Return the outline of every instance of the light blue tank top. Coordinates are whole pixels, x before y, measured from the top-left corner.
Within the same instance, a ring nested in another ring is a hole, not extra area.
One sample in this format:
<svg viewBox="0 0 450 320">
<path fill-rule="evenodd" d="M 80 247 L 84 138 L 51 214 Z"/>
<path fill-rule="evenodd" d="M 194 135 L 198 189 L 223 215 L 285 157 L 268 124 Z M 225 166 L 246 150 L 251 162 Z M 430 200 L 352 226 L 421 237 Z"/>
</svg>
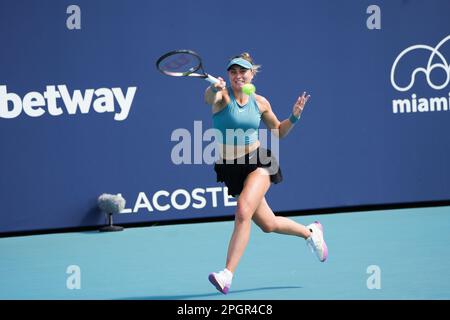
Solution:
<svg viewBox="0 0 450 320">
<path fill-rule="evenodd" d="M 217 130 L 217 141 L 223 144 L 234 145 L 246 145 L 251 144 L 258 140 L 258 132 L 261 116 L 256 100 L 255 94 L 250 94 L 247 104 L 240 106 L 235 99 L 232 88 L 227 88 L 230 95 L 230 102 L 225 108 L 213 115 L 213 127 Z"/>
</svg>

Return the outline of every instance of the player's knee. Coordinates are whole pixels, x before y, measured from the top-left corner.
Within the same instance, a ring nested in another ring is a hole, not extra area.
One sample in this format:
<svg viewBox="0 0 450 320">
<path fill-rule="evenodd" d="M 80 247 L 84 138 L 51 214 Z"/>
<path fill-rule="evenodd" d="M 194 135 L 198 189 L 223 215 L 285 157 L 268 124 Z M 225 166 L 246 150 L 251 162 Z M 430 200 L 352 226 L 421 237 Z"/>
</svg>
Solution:
<svg viewBox="0 0 450 320">
<path fill-rule="evenodd" d="M 236 222 L 247 222 L 251 221 L 252 213 L 253 213 L 250 205 L 243 199 L 239 199 L 236 210 L 235 217 Z"/>
<path fill-rule="evenodd" d="M 274 232 L 276 229 L 276 223 L 273 221 L 269 221 L 267 222 L 261 223 L 259 226 L 263 232 L 268 233 Z"/>
</svg>

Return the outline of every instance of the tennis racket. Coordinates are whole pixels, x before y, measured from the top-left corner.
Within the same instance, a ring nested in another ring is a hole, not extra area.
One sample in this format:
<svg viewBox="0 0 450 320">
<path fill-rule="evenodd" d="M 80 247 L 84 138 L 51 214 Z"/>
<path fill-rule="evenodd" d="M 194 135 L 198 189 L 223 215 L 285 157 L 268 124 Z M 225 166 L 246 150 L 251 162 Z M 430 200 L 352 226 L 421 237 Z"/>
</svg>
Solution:
<svg viewBox="0 0 450 320">
<path fill-rule="evenodd" d="M 191 50 L 176 50 L 167 53 L 161 56 L 156 62 L 156 66 L 159 71 L 166 75 L 176 77 L 189 77 L 202 78 L 209 82 L 213 84 L 220 82 L 220 80 L 208 74 L 204 71 L 201 58 L 198 54 Z"/>
</svg>

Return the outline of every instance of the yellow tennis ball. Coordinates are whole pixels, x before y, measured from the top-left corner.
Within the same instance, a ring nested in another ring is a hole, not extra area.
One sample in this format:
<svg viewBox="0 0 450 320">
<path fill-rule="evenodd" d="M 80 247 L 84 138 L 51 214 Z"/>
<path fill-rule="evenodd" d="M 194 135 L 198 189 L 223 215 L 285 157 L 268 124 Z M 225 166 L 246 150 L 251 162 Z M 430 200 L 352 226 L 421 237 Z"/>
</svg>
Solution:
<svg viewBox="0 0 450 320">
<path fill-rule="evenodd" d="M 249 83 L 242 85 L 242 92 L 248 95 L 249 95 L 253 94 L 256 90 L 255 86 L 253 84 Z"/>
</svg>

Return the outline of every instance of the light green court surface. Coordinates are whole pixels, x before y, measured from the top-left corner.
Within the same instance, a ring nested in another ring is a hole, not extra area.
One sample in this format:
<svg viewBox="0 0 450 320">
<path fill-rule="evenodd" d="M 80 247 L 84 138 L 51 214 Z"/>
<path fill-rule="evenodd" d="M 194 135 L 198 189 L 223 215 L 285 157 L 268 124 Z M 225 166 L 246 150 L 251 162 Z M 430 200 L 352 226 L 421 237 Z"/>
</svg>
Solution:
<svg viewBox="0 0 450 320">
<path fill-rule="evenodd" d="M 330 258 L 324 263 L 320 263 L 301 238 L 275 234 L 265 234 L 253 224 L 250 242 L 237 270 L 229 295 L 221 295 L 207 280 L 208 273 L 223 269 L 229 240 L 234 222 L 220 222 L 137 228 L 129 228 L 122 232 L 109 233 L 87 232 L 0 238 L 0 299 L 9 299 L 223 299 L 274 299 L 450 299 L 450 207 L 423 208 L 291 217 L 304 225 L 319 220 L 323 225 Z M 69 266 L 79 266 L 79 278 L 67 272 Z M 68 289 L 68 282 L 74 284 L 78 278 L 81 289 Z M 380 284 L 380 289 L 369 289 L 368 284 Z"/>
</svg>

